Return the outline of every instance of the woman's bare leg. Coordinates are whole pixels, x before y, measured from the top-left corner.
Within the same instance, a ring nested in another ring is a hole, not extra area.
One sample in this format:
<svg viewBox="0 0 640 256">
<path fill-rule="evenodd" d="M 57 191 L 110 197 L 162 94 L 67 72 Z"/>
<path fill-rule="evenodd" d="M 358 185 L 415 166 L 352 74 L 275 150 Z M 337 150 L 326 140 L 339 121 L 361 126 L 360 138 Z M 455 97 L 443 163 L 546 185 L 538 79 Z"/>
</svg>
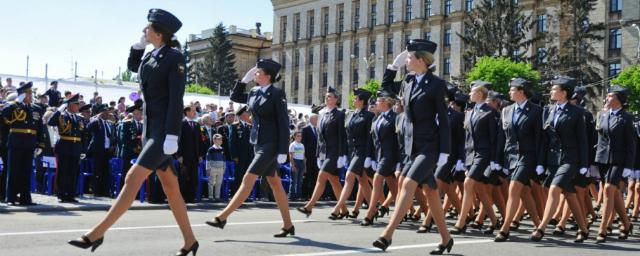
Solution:
<svg viewBox="0 0 640 256">
<path fill-rule="evenodd" d="M 268 176 L 267 181 L 270 186 L 274 196 L 275 200 L 280 211 L 283 222 L 283 228 L 287 230 L 293 226 L 291 219 L 288 202 L 287 195 L 283 187 L 281 179 L 276 175 L 272 176 Z"/>
</svg>

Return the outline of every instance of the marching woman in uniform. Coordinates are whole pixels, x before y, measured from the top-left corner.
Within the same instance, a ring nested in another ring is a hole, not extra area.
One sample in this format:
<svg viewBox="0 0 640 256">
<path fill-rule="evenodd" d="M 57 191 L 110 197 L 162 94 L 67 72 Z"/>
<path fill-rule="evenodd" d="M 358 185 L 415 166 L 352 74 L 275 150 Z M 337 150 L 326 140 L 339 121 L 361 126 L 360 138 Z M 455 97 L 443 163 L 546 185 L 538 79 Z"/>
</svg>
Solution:
<svg viewBox="0 0 640 256">
<path fill-rule="evenodd" d="M 307 216 L 311 215 L 313 207 L 325 191 L 326 182 L 329 181 L 336 197 L 340 197 L 342 189 L 340 181 L 340 169 L 346 164 L 346 143 L 345 120 L 345 115 L 343 111 L 338 109 L 338 104 L 341 97 L 333 87 L 329 87 L 325 97 L 325 108 L 320 114 L 320 118 L 318 138 L 318 164 L 320 171 L 316 183 L 312 197 L 303 207 L 298 207 L 297 210 Z M 348 210 L 345 204 L 336 219 L 341 219 L 349 215 Z"/>
<path fill-rule="evenodd" d="M 175 16 L 168 12 L 160 9 L 151 9 L 147 17 L 149 24 L 143 30 L 145 34 L 140 41 L 132 46 L 128 62 L 129 70 L 139 73 L 144 102 L 144 117 L 143 148 L 136 162 L 128 172 L 121 192 L 103 220 L 90 231 L 77 240 L 68 241 L 72 245 L 85 249 L 91 247 L 92 251 L 102 244 L 104 234 L 127 210 L 131 205 L 142 183 L 152 172 L 156 173 L 161 182 L 171 209 L 181 231 L 185 243 L 176 255 L 187 255 L 192 252 L 194 256 L 199 246 L 193 233 L 188 218 L 186 206 L 181 195 L 172 156 L 178 150 L 178 138 L 181 128 L 184 89 L 186 80 L 184 57 L 174 46 L 180 47 L 171 38 L 178 31 L 182 24 Z M 150 43 L 154 46 L 154 50 L 143 57 L 145 46 Z"/>
<path fill-rule="evenodd" d="M 442 166 L 447 162 L 450 150 L 450 133 L 445 100 L 446 90 L 445 82 L 434 74 L 430 66 L 436 62 L 433 55 L 438 45 L 428 40 L 411 39 L 407 45 L 407 49 L 397 56 L 392 64 L 388 66 L 383 77 L 382 88 L 389 91 L 403 96 L 406 118 L 405 152 L 409 158 L 401 176 L 405 177 L 400 188 L 396 203 L 396 208 L 387 227 L 373 245 L 385 251 L 390 244 L 392 236 L 411 204 L 413 196 L 418 185 L 422 185 L 422 189 L 427 198 L 429 209 L 437 226 L 442 240 L 436 249 L 429 253 L 433 255 L 439 255 L 445 251 L 450 252 L 454 242 L 449 233 L 444 218 L 444 214 L 436 184 L 434 173 L 437 166 Z M 405 65 L 412 74 L 406 75 L 403 81 L 398 82 L 394 81 L 397 71 Z"/>
<path fill-rule="evenodd" d="M 490 107 L 485 102 L 489 92 L 485 85 L 486 83 L 477 82 L 471 89 L 470 96 L 471 101 L 475 103 L 472 111 L 467 111 L 464 126 L 466 133 L 465 145 L 471 152 L 466 158 L 466 165 L 470 166 L 464 186 L 463 200 L 456 225 L 449 231 L 453 234 L 458 234 L 466 232 L 466 224 L 471 220 L 468 216 L 476 199 L 476 194 L 491 220 L 492 225 L 488 231 L 493 232 L 497 223 L 497 219 L 493 209 L 489 195 L 485 193 L 487 185 L 483 183 L 485 178 L 485 170 L 489 168 L 493 170 L 499 167 L 495 162 L 496 156 L 497 126 L 496 119 L 497 111 Z"/>
<path fill-rule="evenodd" d="M 254 146 L 255 155 L 244 176 L 239 189 L 227 206 L 212 220 L 206 222 L 206 224 L 223 229 L 227 222 L 227 218 L 244 202 L 251 192 L 258 177 L 265 176 L 272 191 L 283 220 L 284 224 L 280 232 L 273 237 L 285 237 L 289 235 L 295 235 L 295 228 L 291 220 L 287 197 L 280 178 L 277 173 L 279 165 L 287 161 L 289 132 L 289 117 L 287 111 L 287 102 L 285 93 L 281 88 L 275 87 L 273 83 L 278 82 L 281 78 L 279 74 L 282 65 L 271 59 L 260 59 L 255 67 L 248 71 L 242 79 L 236 83 L 230 97 L 232 101 L 247 105 L 252 114 L 252 125 L 250 135 L 250 141 Z M 249 93 L 245 92 L 247 83 L 255 81 L 258 86 L 252 88 Z"/>
<path fill-rule="evenodd" d="M 599 167 L 605 171 L 603 177 L 606 183 L 604 190 L 603 211 L 602 220 L 598 235 L 596 239 L 596 243 L 605 243 L 607 235 L 607 228 L 612 222 L 614 213 L 617 213 L 622 223 L 620 227 L 619 239 L 627 239 L 628 235 L 633 227 L 628 218 L 620 189 L 623 176 L 628 176 L 632 171 L 634 166 L 636 145 L 636 135 L 634 129 L 632 116 L 623 109 L 630 90 L 614 84 L 609 90 L 606 100 L 605 106 L 608 110 L 601 112 L 597 123 L 598 141 L 595 161 L 603 166 Z"/>
<path fill-rule="evenodd" d="M 575 182 L 577 175 L 585 175 L 588 170 L 588 153 L 584 114 L 582 109 L 568 102 L 570 95 L 574 95 L 575 79 L 568 77 L 556 77 L 551 83 L 551 100 L 556 101 L 555 106 L 552 106 L 549 114 L 543 122 L 543 129 L 546 135 L 543 140 L 543 148 L 546 155 L 546 164 L 550 173 L 548 177 L 550 186 L 542 221 L 534 230 L 529 239 L 539 241 L 543 238 L 546 227 L 556 211 L 560 202 L 560 194 L 563 193 L 566 200 L 580 229 L 574 242 L 581 243 L 586 239 L 588 231 L 584 213 L 576 195 Z"/>
<path fill-rule="evenodd" d="M 397 179 L 394 173 L 399 160 L 398 143 L 395 124 L 396 122 L 396 113 L 391 109 L 395 104 L 394 100 L 395 95 L 388 91 L 382 90 L 377 93 L 377 99 L 376 106 L 380 114 L 373 123 L 371 130 L 375 147 L 374 158 L 377 165 L 377 169 L 373 181 L 373 190 L 369 201 L 370 203 L 366 216 L 361 224 L 363 226 L 368 226 L 373 224 L 373 219 L 377 214 L 378 209 L 374 206 L 377 198 L 384 193 L 384 182 L 386 182 L 390 192 L 389 198 L 395 198 L 398 189 Z M 381 215 L 386 213 L 381 210 Z"/>
<path fill-rule="evenodd" d="M 365 199 L 369 200 L 371 193 L 371 188 L 365 176 L 364 169 L 371 167 L 371 153 L 373 148 L 369 131 L 375 115 L 367 110 L 367 105 L 368 101 L 371 96 L 370 92 L 363 89 L 357 88 L 353 90 L 354 96 L 353 102 L 356 109 L 350 116 L 346 122 L 346 134 L 348 148 L 350 152 L 351 160 L 347 170 L 347 174 L 345 180 L 345 184 L 339 199 L 329 218 L 334 220 L 342 217 L 340 211 L 345 205 L 353 189 L 355 179 L 357 179 Z M 350 216 L 357 216 L 355 213 Z"/>
</svg>

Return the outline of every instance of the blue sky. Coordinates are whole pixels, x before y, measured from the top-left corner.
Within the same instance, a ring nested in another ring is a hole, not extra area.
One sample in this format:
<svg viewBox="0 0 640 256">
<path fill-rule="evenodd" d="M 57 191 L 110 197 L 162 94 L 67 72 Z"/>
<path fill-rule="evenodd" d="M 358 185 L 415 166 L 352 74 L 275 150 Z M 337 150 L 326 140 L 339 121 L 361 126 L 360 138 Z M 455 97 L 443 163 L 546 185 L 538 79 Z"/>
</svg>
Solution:
<svg viewBox="0 0 640 256">
<path fill-rule="evenodd" d="M 2 0 L 0 4 L 0 70 L 0 74 L 24 75 L 26 70 L 26 55 L 30 57 L 30 76 L 44 77 L 45 63 L 49 63 L 49 78 L 72 78 L 72 61 L 78 61 L 78 76 L 91 77 L 97 68 L 99 78 L 110 79 L 117 74 L 119 66 L 125 70 L 130 45 L 138 40 L 142 34 L 142 28 L 147 24 L 146 15 L 150 8 L 160 8 L 170 11 L 183 22 L 183 26 L 176 35 L 183 44 L 189 34 L 198 34 L 205 29 L 212 28 L 221 21 L 225 26 L 236 25 L 240 28 L 255 28 L 255 22 L 262 22 L 262 31 L 272 31 L 273 23 L 273 8 L 270 0 L 176 0 L 172 1 L 132 0 L 60 0 L 54 1 L 44 0 Z"/>
</svg>

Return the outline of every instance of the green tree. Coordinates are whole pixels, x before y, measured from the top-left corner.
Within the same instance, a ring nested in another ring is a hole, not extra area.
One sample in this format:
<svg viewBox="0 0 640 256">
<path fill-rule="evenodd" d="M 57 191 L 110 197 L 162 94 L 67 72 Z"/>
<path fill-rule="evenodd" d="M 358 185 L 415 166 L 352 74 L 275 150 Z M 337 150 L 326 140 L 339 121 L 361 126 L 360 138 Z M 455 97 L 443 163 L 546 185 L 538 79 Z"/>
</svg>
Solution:
<svg viewBox="0 0 640 256">
<path fill-rule="evenodd" d="M 502 93 L 507 94 L 509 86 L 508 85 L 509 81 L 513 78 L 519 77 L 524 78 L 532 82 L 537 90 L 543 89 L 537 84 L 540 80 L 540 75 L 538 71 L 534 70 L 530 64 L 523 62 L 515 62 L 506 57 L 490 57 L 486 56 L 479 59 L 467 76 L 467 84 L 475 80 L 481 80 L 491 82 L 493 85 L 493 90 Z"/>
<path fill-rule="evenodd" d="M 217 86 L 219 83 L 223 95 L 228 95 L 233 86 L 238 79 L 234 65 L 235 65 L 235 55 L 232 51 L 232 42 L 227 38 L 228 32 L 221 22 L 214 29 L 213 36 L 208 39 L 210 46 L 209 50 L 206 54 L 203 62 L 196 63 L 196 68 L 199 79 L 199 82 L 204 84 L 208 87 L 217 90 Z"/>
<path fill-rule="evenodd" d="M 121 82 L 122 81 L 133 82 L 136 82 L 133 79 L 133 75 L 131 71 L 127 69 L 128 70 L 124 70 L 126 71 L 120 73 Z M 113 78 L 113 80 L 117 80 L 118 78 L 117 76 Z"/>
<path fill-rule="evenodd" d="M 612 84 L 616 84 L 624 87 L 629 89 L 630 93 L 629 97 L 627 101 L 629 111 L 636 112 L 640 111 L 640 65 L 633 65 L 635 66 L 630 66 L 624 69 L 616 78 L 611 81 Z"/>
<path fill-rule="evenodd" d="M 373 79 L 368 81 L 363 85 L 358 87 L 364 89 L 372 93 L 372 95 L 376 95 L 376 92 L 380 89 L 381 85 L 381 81 L 373 80 Z M 348 101 L 350 110 L 355 108 L 355 107 L 353 103 L 353 100 L 355 96 L 352 90 L 349 94 L 348 98 L 349 102 Z"/>
<path fill-rule="evenodd" d="M 479 59 L 484 56 L 507 57 L 514 61 L 522 61 L 526 59 L 526 50 L 535 42 L 545 37 L 544 34 L 537 34 L 532 37 L 528 37 L 529 31 L 537 24 L 531 15 L 525 15 L 523 11 L 523 6 L 512 0 L 483 0 L 479 5 L 466 15 L 463 20 L 465 29 L 463 34 L 457 34 L 461 39 L 465 45 L 465 50 L 463 54 L 466 62 L 465 67 L 469 68 L 474 66 Z"/>
</svg>

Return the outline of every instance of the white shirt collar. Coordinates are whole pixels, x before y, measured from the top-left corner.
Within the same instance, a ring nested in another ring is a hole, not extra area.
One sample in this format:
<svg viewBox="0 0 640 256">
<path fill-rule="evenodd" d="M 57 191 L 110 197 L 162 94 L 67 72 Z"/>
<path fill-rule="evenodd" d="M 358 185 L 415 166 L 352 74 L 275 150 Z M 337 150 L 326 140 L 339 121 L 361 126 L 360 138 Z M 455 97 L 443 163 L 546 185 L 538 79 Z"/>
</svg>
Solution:
<svg viewBox="0 0 640 256">
<path fill-rule="evenodd" d="M 528 100 L 526 100 L 521 104 L 516 103 L 517 108 L 524 109 L 524 106 L 527 104 Z"/>
<path fill-rule="evenodd" d="M 620 108 L 616 109 L 610 109 L 610 114 L 617 115 L 617 113 L 622 109 Z"/>
<path fill-rule="evenodd" d="M 159 52 L 165 45 L 160 46 L 162 47 L 156 48 L 152 51 L 152 56 L 154 56 L 154 57 L 158 55 Z"/>
<path fill-rule="evenodd" d="M 267 89 L 273 85 L 270 84 L 266 86 L 261 86 L 260 89 L 263 93 L 266 92 Z"/>
<path fill-rule="evenodd" d="M 424 74 L 416 74 L 415 76 L 416 80 L 418 83 L 423 79 L 426 74 L 427 73 L 422 73 Z"/>
<path fill-rule="evenodd" d="M 567 102 L 565 102 L 561 104 L 556 104 L 556 108 L 564 109 L 567 104 Z"/>
<path fill-rule="evenodd" d="M 487 103 L 482 102 L 484 103 L 476 104 L 474 108 L 477 110 L 479 110 L 482 106 L 486 104 Z"/>
</svg>

